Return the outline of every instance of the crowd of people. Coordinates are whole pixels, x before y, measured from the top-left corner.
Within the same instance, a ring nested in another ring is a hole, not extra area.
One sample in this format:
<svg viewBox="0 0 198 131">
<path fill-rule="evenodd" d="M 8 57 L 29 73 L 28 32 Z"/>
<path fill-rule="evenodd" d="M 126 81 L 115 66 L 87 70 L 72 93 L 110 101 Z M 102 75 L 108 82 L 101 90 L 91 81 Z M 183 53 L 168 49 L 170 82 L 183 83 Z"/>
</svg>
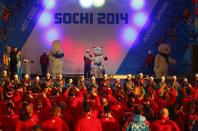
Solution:
<svg viewBox="0 0 198 131">
<path fill-rule="evenodd" d="M 114 80 L 110 79 L 106 73 L 102 79 L 98 80 L 93 76 L 89 79 L 85 79 L 84 76 L 80 76 L 75 84 L 72 79 L 65 80 L 62 75 L 59 75 L 53 80 L 48 72 L 45 78 L 41 80 L 38 75 L 34 78 L 30 78 L 26 73 L 21 80 L 16 73 L 12 79 L 5 69 L 0 78 L 0 129 L 4 131 L 32 131 L 86 131 L 150 131 L 186 131 L 197 130 L 198 111 L 197 113 L 198 106 L 197 102 L 198 96 L 198 73 L 195 77 L 194 82 L 190 83 L 186 77 L 183 81 L 178 81 L 176 76 L 174 76 L 168 81 L 164 76 L 158 82 L 152 77 L 145 79 L 143 74 L 141 73 L 134 78 L 130 73 L 125 80 L 118 79 Z"/>
</svg>

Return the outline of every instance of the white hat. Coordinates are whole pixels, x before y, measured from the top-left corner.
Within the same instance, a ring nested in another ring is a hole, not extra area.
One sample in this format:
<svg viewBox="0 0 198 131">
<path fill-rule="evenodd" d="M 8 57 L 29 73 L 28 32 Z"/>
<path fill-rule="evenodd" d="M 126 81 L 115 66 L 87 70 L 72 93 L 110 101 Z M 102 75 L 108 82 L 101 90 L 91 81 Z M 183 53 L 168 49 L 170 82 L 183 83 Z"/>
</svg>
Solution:
<svg viewBox="0 0 198 131">
<path fill-rule="evenodd" d="M 4 75 L 7 75 L 7 71 L 5 69 L 3 72 Z"/>
<path fill-rule="evenodd" d="M 49 71 L 46 75 L 46 76 L 50 76 L 50 75 Z"/>
<path fill-rule="evenodd" d="M 62 75 L 60 74 L 57 76 L 62 78 Z"/>
<path fill-rule="evenodd" d="M 132 77 L 132 75 L 130 74 L 128 74 L 127 77 Z"/>
<path fill-rule="evenodd" d="M 195 74 L 195 77 L 198 78 L 198 74 Z"/>
<path fill-rule="evenodd" d="M 161 80 L 165 80 L 165 76 L 163 76 L 162 75 Z"/>
<path fill-rule="evenodd" d="M 143 76 L 143 73 L 139 73 L 139 76 Z"/>
<path fill-rule="evenodd" d="M 14 77 L 16 78 L 17 77 L 18 79 L 18 74 L 15 74 Z"/>
<path fill-rule="evenodd" d="M 91 80 L 95 80 L 95 77 L 93 76 L 92 75 Z"/>
<path fill-rule="evenodd" d="M 152 76 L 148 79 L 153 80 L 154 80 L 154 78 Z"/>
<path fill-rule="evenodd" d="M 69 82 L 73 82 L 73 78 L 72 80 L 70 77 Z"/>
<path fill-rule="evenodd" d="M 185 77 L 183 81 L 186 82 L 189 80 Z"/>
<path fill-rule="evenodd" d="M 176 75 L 175 75 L 171 78 L 176 79 L 177 79 Z"/>
<path fill-rule="evenodd" d="M 39 76 L 36 76 L 35 80 L 40 80 Z"/>
<path fill-rule="evenodd" d="M 29 78 L 29 75 L 27 74 L 26 73 L 24 77 L 26 78 Z"/>
<path fill-rule="evenodd" d="M 4 69 L 3 73 L 7 73 L 6 69 L 5 71 Z"/>
<path fill-rule="evenodd" d="M 106 74 L 104 74 L 104 77 L 108 77 L 108 75 Z"/>
</svg>

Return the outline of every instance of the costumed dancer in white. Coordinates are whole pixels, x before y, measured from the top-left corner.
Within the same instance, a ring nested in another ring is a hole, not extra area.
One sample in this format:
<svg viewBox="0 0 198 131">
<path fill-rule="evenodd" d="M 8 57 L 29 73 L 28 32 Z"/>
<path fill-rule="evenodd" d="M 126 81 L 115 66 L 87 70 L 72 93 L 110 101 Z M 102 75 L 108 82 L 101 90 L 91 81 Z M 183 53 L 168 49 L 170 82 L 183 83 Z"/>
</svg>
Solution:
<svg viewBox="0 0 198 131">
<path fill-rule="evenodd" d="M 93 58 L 94 64 L 92 68 L 93 73 L 96 78 L 103 78 L 104 74 L 105 74 L 104 61 L 107 60 L 107 56 L 106 58 L 103 53 L 103 48 L 101 47 L 93 47 L 93 52 L 94 56 Z"/>
<path fill-rule="evenodd" d="M 49 57 L 51 64 L 51 71 L 54 79 L 57 75 L 59 75 L 63 73 L 63 60 L 64 54 L 61 48 L 60 47 L 60 41 L 58 40 L 54 40 L 53 42 L 53 46 L 51 51 L 49 55 Z"/>
</svg>

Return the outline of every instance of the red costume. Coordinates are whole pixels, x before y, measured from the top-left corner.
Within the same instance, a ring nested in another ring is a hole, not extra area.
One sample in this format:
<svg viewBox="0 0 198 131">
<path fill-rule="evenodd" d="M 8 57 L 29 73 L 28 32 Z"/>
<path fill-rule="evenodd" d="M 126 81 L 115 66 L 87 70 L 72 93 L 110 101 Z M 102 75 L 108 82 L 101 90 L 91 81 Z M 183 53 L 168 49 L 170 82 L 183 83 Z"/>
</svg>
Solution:
<svg viewBox="0 0 198 131">
<path fill-rule="evenodd" d="M 36 104 L 42 104 L 42 107 L 40 108 L 36 108 L 34 111 L 34 113 L 38 115 L 40 121 L 43 121 L 49 118 L 50 113 L 50 109 L 52 108 L 50 101 L 46 96 L 44 99 L 43 97 L 43 101 L 41 100 L 37 101 Z"/>
<path fill-rule="evenodd" d="M 160 120 L 158 120 L 154 122 L 153 123 L 151 127 L 151 130 L 154 131 L 180 131 L 179 127 L 177 125 L 174 121 L 170 120 L 167 118 L 163 118 Z"/>
<path fill-rule="evenodd" d="M 118 122 L 115 118 L 111 116 L 106 116 L 108 117 L 101 118 L 100 121 L 101 122 L 103 131 L 120 131 L 121 130 L 120 126 Z"/>
<path fill-rule="evenodd" d="M 82 108 L 82 97 L 70 96 L 69 95 L 66 99 L 65 103 L 69 106 L 68 107 L 67 111 L 72 114 L 72 115 L 75 121 L 77 117 L 81 112 Z"/>
<path fill-rule="evenodd" d="M 125 103 L 120 102 L 116 104 L 111 106 L 112 114 L 114 117 L 115 118 L 119 121 L 121 120 L 122 116 L 127 108 Z"/>
<path fill-rule="evenodd" d="M 59 117 L 55 116 L 57 117 L 52 117 L 51 119 L 47 120 L 42 123 L 42 127 L 44 130 L 45 131 L 69 131 L 68 125 Z"/>
<path fill-rule="evenodd" d="M 63 112 L 61 117 L 63 120 L 64 121 L 68 124 L 69 128 L 70 131 L 73 131 L 75 121 L 74 120 L 72 116 L 69 112 L 65 111 L 66 112 Z"/>
<path fill-rule="evenodd" d="M 16 131 L 31 131 L 32 130 L 34 126 L 39 124 L 39 120 L 37 115 L 32 115 L 30 119 L 24 121 L 18 120 L 20 121 L 17 121 L 16 127 Z"/>
<path fill-rule="evenodd" d="M 13 113 L 14 114 L 4 114 L 0 116 L 0 121 L 2 129 L 3 130 L 7 131 L 11 131 L 16 129 L 16 122 L 18 121 L 19 117 L 17 114 Z"/>
<path fill-rule="evenodd" d="M 90 115 L 86 115 L 88 114 L 84 115 L 76 122 L 75 127 L 75 131 L 102 131 L 102 127 L 100 122 L 99 119 Z"/>
</svg>

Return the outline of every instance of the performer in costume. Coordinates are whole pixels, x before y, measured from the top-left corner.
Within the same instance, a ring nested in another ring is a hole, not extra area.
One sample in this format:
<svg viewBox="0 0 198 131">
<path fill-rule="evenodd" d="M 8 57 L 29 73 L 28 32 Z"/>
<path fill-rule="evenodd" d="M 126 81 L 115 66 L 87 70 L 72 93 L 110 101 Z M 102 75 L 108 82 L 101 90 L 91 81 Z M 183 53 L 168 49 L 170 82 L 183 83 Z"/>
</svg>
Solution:
<svg viewBox="0 0 198 131">
<path fill-rule="evenodd" d="M 49 59 L 45 51 L 40 57 L 40 64 L 43 78 L 44 77 L 45 77 L 47 73 L 49 64 Z"/>
<path fill-rule="evenodd" d="M 15 48 L 13 48 L 13 50 L 10 54 L 10 66 L 11 78 L 13 79 L 14 76 L 17 72 L 17 54 L 18 50 L 15 46 Z"/>
<path fill-rule="evenodd" d="M 85 54 L 84 57 L 84 77 L 86 78 L 90 78 L 91 76 L 91 69 L 92 55 L 91 56 L 90 51 L 91 50 L 87 49 Z"/>
<path fill-rule="evenodd" d="M 54 79 L 57 75 L 62 74 L 64 73 L 62 73 L 63 67 L 63 60 L 64 54 L 62 50 L 61 51 L 60 42 L 59 40 L 54 40 L 53 42 L 53 46 L 51 51 L 50 54 L 49 58 L 51 62 L 51 69 L 53 77 Z"/>
<path fill-rule="evenodd" d="M 107 56 L 106 58 L 103 54 L 103 48 L 101 47 L 93 47 L 93 52 L 94 56 L 93 59 L 94 63 L 93 68 L 93 73 L 96 78 L 102 78 L 104 75 L 105 74 L 104 61 L 107 60 Z"/>
<path fill-rule="evenodd" d="M 158 48 L 158 53 L 155 57 L 155 63 L 154 68 L 155 74 L 157 79 L 159 79 L 163 76 L 167 76 L 168 72 L 168 65 L 171 64 L 176 64 L 176 61 L 170 57 L 171 48 L 170 47 L 168 44 L 161 44 Z"/>
</svg>

